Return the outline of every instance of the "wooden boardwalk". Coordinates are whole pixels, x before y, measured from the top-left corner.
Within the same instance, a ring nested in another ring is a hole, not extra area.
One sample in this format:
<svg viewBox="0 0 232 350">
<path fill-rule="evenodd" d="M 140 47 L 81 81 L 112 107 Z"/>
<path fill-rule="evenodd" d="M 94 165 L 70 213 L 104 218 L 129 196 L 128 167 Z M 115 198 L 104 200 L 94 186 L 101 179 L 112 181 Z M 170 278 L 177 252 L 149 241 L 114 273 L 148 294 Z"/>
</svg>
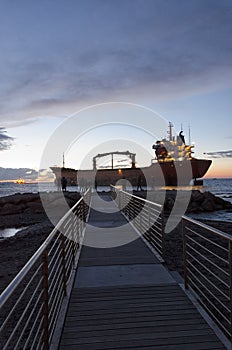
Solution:
<svg viewBox="0 0 232 350">
<path fill-rule="evenodd" d="M 70 350 L 119 349 L 123 350 L 130 349 L 142 350 L 149 349 L 181 350 L 226 349 L 189 299 L 184 292 L 142 240 L 126 221 L 122 214 L 117 211 L 114 202 L 107 198 L 102 202 L 97 196 L 93 198 L 94 204 L 100 212 L 92 210 L 90 216 L 85 238 L 86 245 L 82 249 L 77 273 L 71 296 L 59 347 L 60 350 Z"/>
</svg>

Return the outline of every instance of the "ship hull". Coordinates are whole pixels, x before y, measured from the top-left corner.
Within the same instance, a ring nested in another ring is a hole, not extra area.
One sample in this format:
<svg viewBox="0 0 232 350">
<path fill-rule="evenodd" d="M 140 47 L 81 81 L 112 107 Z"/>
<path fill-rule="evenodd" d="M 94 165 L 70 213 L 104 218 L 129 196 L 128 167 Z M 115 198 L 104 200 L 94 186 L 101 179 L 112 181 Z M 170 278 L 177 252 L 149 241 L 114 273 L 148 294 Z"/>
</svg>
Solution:
<svg viewBox="0 0 232 350">
<path fill-rule="evenodd" d="M 212 162 L 211 160 L 199 159 L 190 159 L 192 160 L 162 162 L 157 163 L 153 164 L 149 167 L 143 169 L 146 179 L 154 185 L 177 186 L 185 185 L 189 185 L 191 180 L 196 179 L 202 178 L 207 172 Z"/>
<path fill-rule="evenodd" d="M 115 184 L 123 178 L 124 178 L 130 182 L 132 186 L 137 186 L 140 174 L 142 178 L 142 186 L 172 186 L 189 185 L 191 180 L 202 178 L 208 170 L 212 162 L 211 160 L 201 159 L 193 159 L 190 160 L 180 161 L 159 162 L 152 164 L 148 167 L 136 168 L 126 168 L 121 170 L 115 169 L 100 169 L 96 171 L 90 170 L 78 170 L 67 168 L 58 168 L 53 167 L 51 168 L 57 179 L 63 176 L 65 176 L 68 181 L 68 186 L 73 185 L 80 185 L 86 186 L 91 185 L 96 186 L 108 186 L 111 184 Z"/>
</svg>

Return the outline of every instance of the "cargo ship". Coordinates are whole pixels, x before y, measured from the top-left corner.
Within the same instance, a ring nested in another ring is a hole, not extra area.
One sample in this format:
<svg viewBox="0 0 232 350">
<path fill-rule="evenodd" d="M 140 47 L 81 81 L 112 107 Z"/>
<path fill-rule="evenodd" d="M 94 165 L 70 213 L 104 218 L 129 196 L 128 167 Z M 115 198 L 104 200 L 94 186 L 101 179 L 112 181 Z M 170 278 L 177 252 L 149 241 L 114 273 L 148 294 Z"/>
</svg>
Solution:
<svg viewBox="0 0 232 350">
<path fill-rule="evenodd" d="M 155 153 L 155 158 L 151 160 L 150 166 L 144 167 L 136 167 L 135 154 L 128 151 L 122 152 L 117 151 L 98 154 L 93 158 L 93 169 L 79 170 L 64 167 L 64 157 L 63 160 L 63 167 L 50 167 L 55 176 L 55 180 L 58 184 L 60 178 L 64 176 L 67 180 L 69 186 L 75 185 L 86 186 L 90 185 L 95 186 L 108 186 L 111 184 L 115 184 L 122 179 L 128 180 L 132 186 L 137 186 L 139 181 L 141 185 L 146 187 L 163 186 L 178 186 L 189 185 L 192 179 L 195 184 L 202 184 L 202 178 L 208 170 L 213 160 L 193 158 L 193 150 L 194 146 L 186 143 L 182 130 L 177 136 L 173 136 L 172 123 L 169 123 L 168 137 L 157 141 L 152 147 Z M 131 163 L 130 167 L 120 168 L 114 165 L 114 155 L 127 155 Z M 97 168 L 97 158 L 108 156 L 111 155 L 111 164 L 110 168 Z"/>
</svg>

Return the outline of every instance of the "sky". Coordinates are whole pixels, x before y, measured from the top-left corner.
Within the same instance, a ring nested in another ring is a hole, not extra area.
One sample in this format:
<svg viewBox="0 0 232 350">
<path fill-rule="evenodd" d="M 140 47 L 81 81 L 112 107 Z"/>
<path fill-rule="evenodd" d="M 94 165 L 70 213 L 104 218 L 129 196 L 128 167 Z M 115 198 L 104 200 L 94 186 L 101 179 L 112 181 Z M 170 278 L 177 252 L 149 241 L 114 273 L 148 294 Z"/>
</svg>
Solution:
<svg viewBox="0 0 232 350">
<path fill-rule="evenodd" d="M 41 168 L 46 147 L 57 129 L 61 130 L 69 118 L 75 116 L 76 139 L 71 131 L 68 140 L 63 143 L 62 134 L 56 149 L 50 165 L 62 165 L 62 153 L 65 152 L 65 166 L 78 168 L 85 157 L 90 159 L 95 152 L 122 150 L 127 146 L 132 153 L 136 149 L 137 165 L 145 165 L 153 155 L 151 147 L 154 139 L 166 136 L 158 121 L 160 117 L 167 123 L 171 120 L 177 133 L 183 128 L 187 140 L 190 132 L 190 141 L 195 143 L 195 156 L 214 160 L 207 177 L 232 177 L 232 130 L 231 126 L 232 104 L 232 0 L 42 0 L 37 2 L 26 0 L 0 0 L 0 168 L 31 168 L 37 170 Z M 159 117 L 153 125 L 146 113 L 147 109 Z M 130 127 L 115 115 L 120 111 L 130 122 Z M 107 117 L 104 121 L 104 126 L 100 127 L 102 113 L 104 114 L 107 105 Z M 118 103 L 125 107 L 123 111 L 116 108 Z M 146 128 L 141 129 L 140 121 L 145 121 Z M 94 118 L 96 127 L 89 122 Z"/>
</svg>

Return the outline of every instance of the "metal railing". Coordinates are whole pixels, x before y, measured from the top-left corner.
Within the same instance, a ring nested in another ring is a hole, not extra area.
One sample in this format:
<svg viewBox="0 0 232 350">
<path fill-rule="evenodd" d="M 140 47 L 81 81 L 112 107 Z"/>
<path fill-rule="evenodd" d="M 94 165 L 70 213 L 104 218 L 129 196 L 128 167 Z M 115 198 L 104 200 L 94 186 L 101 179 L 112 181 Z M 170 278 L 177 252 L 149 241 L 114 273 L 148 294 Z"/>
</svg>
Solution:
<svg viewBox="0 0 232 350">
<path fill-rule="evenodd" d="M 63 217 L 49 235 L 48 237 L 23 268 L 0 296 L 0 346 L 1 350 L 10 349 L 49 349 L 63 299 L 66 295 L 66 290 L 72 274 L 76 254 L 82 237 L 87 215 L 88 214 L 91 192 L 89 189 L 83 196 Z"/>
<path fill-rule="evenodd" d="M 185 288 L 191 288 L 197 295 L 201 304 L 211 316 L 227 337 L 232 338 L 232 250 L 232 236 L 216 229 L 185 216 L 182 219 L 183 226 L 184 260 L 184 270 Z"/>
<path fill-rule="evenodd" d="M 112 192 L 116 193 L 115 194 L 115 200 L 119 208 L 129 220 L 144 237 L 157 251 L 162 257 L 164 253 L 164 223 L 163 206 L 159 204 L 150 201 L 131 194 L 122 190 L 123 189 L 111 185 Z"/>
</svg>

